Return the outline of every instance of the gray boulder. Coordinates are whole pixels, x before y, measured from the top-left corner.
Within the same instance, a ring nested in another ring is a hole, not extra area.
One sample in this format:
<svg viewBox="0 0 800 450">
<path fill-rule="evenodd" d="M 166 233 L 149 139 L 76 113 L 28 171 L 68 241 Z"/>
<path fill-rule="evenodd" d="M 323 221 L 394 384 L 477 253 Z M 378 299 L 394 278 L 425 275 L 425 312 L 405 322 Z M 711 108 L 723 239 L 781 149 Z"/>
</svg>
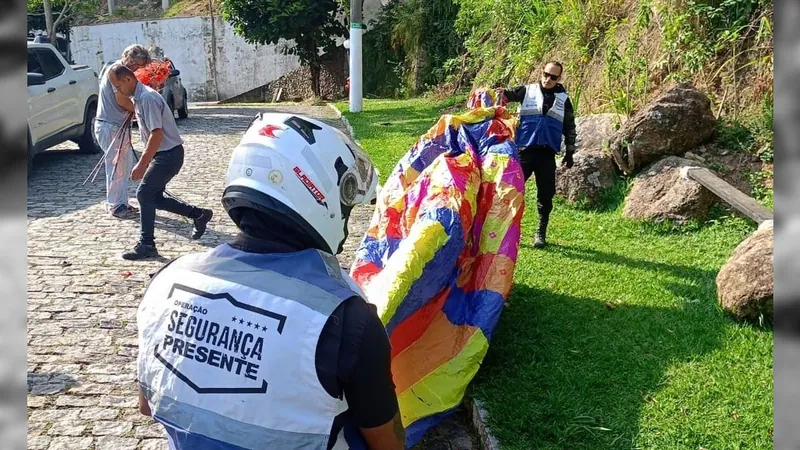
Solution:
<svg viewBox="0 0 800 450">
<path fill-rule="evenodd" d="M 616 177 L 616 167 L 612 157 L 607 150 L 610 142 L 621 125 L 625 123 L 625 116 L 616 114 L 593 114 L 576 118 L 577 137 L 573 168 L 569 168 L 559 165 L 557 169 L 556 184 L 556 193 L 572 204 L 580 204 L 587 207 L 595 207 L 601 204 L 604 193 L 614 186 Z"/>
<path fill-rule="evenodd" d="M 719 272 L 716 281 L 719 302 L 726 311 L 739 319 L 752 321 L 757 320 L 762 313 L 767 319 L 771 320 L 773 315 L 774 278 L 773 247 L 774 234 L 772 221 L 768 221 L 763 224 L 737 247 L 729 259 Z"/>
<path fill-rule="evenodd" d="M 697 182 L 686 177 L 682 172 L 681 168 L 692 167 L 703 167 L 697 162 L 673 156 L 661 160 L 644 170 L 636 177 L 631 190 L 625 201 L 623 216 L 629 219 L 652 221 L 656 222 L 671 221 L 682 223 L 690 219 L 703 219 L 707 216 L 709 208 L 715 199 L 714 194 Z"/>
<path fill-rule="evenodd" d="M 693 150 L 713 137 L 716 125 L 716 120 L 711 110 L 711 102 L 706 95 L 689 84 L 683 83 L 671 89 L 634 115 L 614 138 L 610 145 L 610 151 L 618 167 L 626 174 L 632 174 L 653 163 L 667 156 L 677 156 Z"/>
</svg>

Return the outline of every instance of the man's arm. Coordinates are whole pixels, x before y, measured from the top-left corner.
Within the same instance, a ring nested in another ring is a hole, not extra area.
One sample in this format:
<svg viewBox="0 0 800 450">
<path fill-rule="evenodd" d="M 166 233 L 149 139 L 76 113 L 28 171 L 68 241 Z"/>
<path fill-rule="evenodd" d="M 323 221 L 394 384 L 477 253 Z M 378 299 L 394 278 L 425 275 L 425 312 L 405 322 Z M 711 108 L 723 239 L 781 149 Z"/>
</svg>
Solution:
<svg viewBox="0 0 800 450">
<path fill-rule="evenodd" d="M 563 126 L 563 134 L 565 138 L 565 145 L 568 153 L 574 153 L 576 146 L 575 146 L 577 134 L 573 107 L 569 98 L 565 103 L 565 110 Z"/>
<path fill-rule="evenodd" d="M 139 101 L 138 108 L 140 117 L 139 120 L 143 122 L 151 132 L 146 144 L 146 148 L 139 162 L 133 170 L 133 179 L 137 180 L 144 175 L 144 172 L 154 157 L 163 139 L 162 120 L 162 104 L 158 101 L 164 99 L 154 99 L 149 96 L 143 96 Z"/>
<path fill-rule="evenodd" d="M 391 421 L 377 427 L 369 428 L 360 428 L 361 431 L 370 449 L 381 450 L 404 450 L 405 440 L 405 433 L 400 416 L 399 409 Z"/>
<path fill-rule="evenodd" d="M 526 86 L 518 86 L 518 87 L 506 90 L 503 90 L 503 94 L 507 101 L 512 102 L 521 102 L 524 100 L 526 93 Z"/>
<path fill-rule="evenodd" d="M 132 100 L 118 91 L 114 92 L 116 100 L 120 107 L 130 112 L 134 112 L 134 106 Z"/>
<path fill-rule="evenodd" d="M 148 416 L 153 416 L 146 398 L 144 395 L 140 385 L 139 386 L 137 382 L 138 392 L 138 396 L 139 410 L 141 414 Z"/>
<path fill-rule="evenodd" d="M 148 155 L 147 162 L 148 164 L 160 146 L 163 136 L 163 131 L 162 116 L 163 108 L 167 106 L 159 94 L 143 95 L 140 111 L 142 115 L 142 119 L 150 131 L 151 129 L 151 135 L 149 136 L 146 149 L 142 158 L 143 162 Z M 153 98 L 153 95 L 158 95 L 158 98 Z"/>
<path fill-rule="evenodd" d="M 158 149 L 163 139 L 163 130 L 160 128 L 152 130 L 147 142 L 145 150 L 142 156 L 141 161 L 146 165 L 148 165 L 154 156 Z"/>
<path fill-rule="evenodd" d="M 377 450 L 404 450 L 405 433 L 400 416 L 398 404 L 391 372 L 391 349 L 389 340 L 384 327 L 377 315 L 367 310 L 369 317 L 364 326 L 358 353 L 358 357 L 349 379 L 343 382 L 343 390 L 354 419 L 370 449 Z M 358 306 L 363 308 L 367 304 Z"/>
<path fill-rule="evenodd" d="M 131 173 L 131 179 L 137 181 L 143 178 L 162 141 L 163 137 L 163 131 L 159 128 L 152 131 L 148 139 L 145 150 L 139 161 L 134 167 Z"/>
</svg>

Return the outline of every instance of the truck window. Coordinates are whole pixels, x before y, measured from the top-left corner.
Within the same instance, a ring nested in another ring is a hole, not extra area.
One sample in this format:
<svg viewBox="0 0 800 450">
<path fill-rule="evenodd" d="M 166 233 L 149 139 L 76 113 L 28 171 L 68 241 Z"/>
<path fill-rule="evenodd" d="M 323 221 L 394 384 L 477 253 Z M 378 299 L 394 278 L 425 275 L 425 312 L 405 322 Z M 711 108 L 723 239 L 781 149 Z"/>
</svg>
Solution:
<svg viewBox="0 0 800 450">
<path fill-rule="evenodd" d="M 48 80 L 55 78 L 64 73 L 65 67 L 54 53 L 49 49 L 40 49 L 39 55 L 45 77 Z"/>
<path fill-rule="evenodd" d="M 44 75 L 44 72 L 42 68 L 38 57 L 36 53 L 32 50 L 28 50 L 28 60 L 27 73 L 36 73 Z"/>
</svg>

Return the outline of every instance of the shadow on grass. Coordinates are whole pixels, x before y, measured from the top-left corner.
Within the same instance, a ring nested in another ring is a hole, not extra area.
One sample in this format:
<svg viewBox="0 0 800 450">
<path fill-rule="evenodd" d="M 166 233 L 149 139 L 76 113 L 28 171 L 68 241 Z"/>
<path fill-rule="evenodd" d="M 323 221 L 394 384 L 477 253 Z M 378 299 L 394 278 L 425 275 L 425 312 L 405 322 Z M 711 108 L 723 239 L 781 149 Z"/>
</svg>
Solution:
<svg viewBox="0 0 800 450">
<path fill-rule="evenodd" d="M 716 271 L 700 269 L 696 267 L 658 262 L 645 260 L 579 246 L 561 245 L 557 243 L 549 243 L 548 250 L 557 252 L 567 257 L 575 259 L 581 259 L 591 263 L 604 263 L 627 267 L 639 270 L 644 270 L 656 272 L 667 272 L 677 277 L 698 281 L 707 280 L 714 280 L 716 276 Z M 703 293 L 702 289 L 697 291 L 699 295 Z M 529 246 L 527 243 L 522 246 Z"/>
<path fill-rule="evenodd" d="M 687 304 L 681 309 L 607 304 L 603 300 L 552 293 L 522 284 L 515 284 L 487 356 L 474 385 L 476 395 L 488 403 L 493 429 L 505 449 L 631 449 L 638 431 L 640 412 L 660 387 L 668 367 L 678 361 L 687 361 L 719 348 L 725 320 L 703 304 Z M 640 264 L 634 260 L 575 249 L 566 251 L 578 257 L 604 258 L 619 264 Z M 665 267 L 679 273 L 695 269 L 680 267 Z"/>
<path fill-rule="evenodd" d="M 386 122 L 380 122 L 376 128 L 383 132 L 407 135 L 417 138 L 426 133 L 432 127 L 436 124 L 436 121 L 427 120 L 423 118 L 424 119 L 412 119 L 414 120 L 404 119 L 402 121 Z"/>
<path fill-rule="evenodd" d="M 583 206 L 582 209 L 597 212 L 608 212 L 615 211 L 623 205 L 626 197 L 630 190 L 632 181 L 621 177 L 616 179 L 614 185 L 603 194 L 598 206 L 588 207 Z"/>
<path fill-rule="evenodd" d="M 716 283 L 717 271 L 701 269 L 693 266 L 650 261 L 579 246 L 563 245 L 551 242 L 546 251 L 556 252 L 569 258 L 582 260 L 591 263 L 611 264 L 637 270 L 643 270 L 655 273 L 668 273 L 674 277 L 681 281 L 663 284 L 674 296 L 686 303 L 705 303 L 707 308 L 711 308 L 707 301 L 710 292 L 716 300 Z M 746 323 L 756 330 L 764 331 L 773 329 L 772 321 L 766 320 L 762 324 Z M 523 242 L 520 246 L 532 249 L 533 245 Z M 724 314 L 723 309 L 714 307 L 719 314 Z"/>
</svg>

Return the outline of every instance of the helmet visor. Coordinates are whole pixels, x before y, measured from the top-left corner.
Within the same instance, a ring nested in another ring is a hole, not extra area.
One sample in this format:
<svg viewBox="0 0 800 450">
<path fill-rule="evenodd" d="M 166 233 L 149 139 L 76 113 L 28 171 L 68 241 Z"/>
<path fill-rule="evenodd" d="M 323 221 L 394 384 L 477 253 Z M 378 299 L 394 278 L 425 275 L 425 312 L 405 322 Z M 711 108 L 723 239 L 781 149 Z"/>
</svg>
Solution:
<svg viewBox="0 0 800 450">
<path fill-rule="evenodd" d="M 377 185 L 377 178 L 375 169 L 368 155 L 357 145 L 348 139 L 348 145 L 355 158 L 355 164 L 342 179 L 342 203 L 351 206 L 365 203 L 370 200 L 374 193 Z"/>
</svg>

